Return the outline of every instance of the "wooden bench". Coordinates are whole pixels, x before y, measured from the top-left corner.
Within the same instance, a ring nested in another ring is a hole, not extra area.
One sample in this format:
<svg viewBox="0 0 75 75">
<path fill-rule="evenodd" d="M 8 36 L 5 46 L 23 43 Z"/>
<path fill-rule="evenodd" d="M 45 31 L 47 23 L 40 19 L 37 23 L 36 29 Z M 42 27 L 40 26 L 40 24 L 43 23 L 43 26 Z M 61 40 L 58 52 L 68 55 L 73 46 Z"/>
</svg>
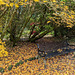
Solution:
<svg viewBox="0 0 75 75">
<path fill-rule="evenodd" d="M 75 45 L 69 45 L 67 41 L 66 40 L 67 45 L 64 49 L 64 46 L 62 49 L 61 47 L 61 52 L 57 50 L 53 51 L 47 52 L 43 50 L 40 50 L 39 45 L 40 44 L 37 44 L 38 50 L 38 63 L 42 57 L 43 60 L 45 65 L 45 69 L 46 67 L 46 61 L 49 57 L 50 58 L 61 55 L 67 54 L 71 52 L 74 52 L 74 58 L 75 56 L 75 49 L 69 48 L 68 46 L 75 46 Z M 44 56 L 44 60 L 43 58 Z"/>
</svg>

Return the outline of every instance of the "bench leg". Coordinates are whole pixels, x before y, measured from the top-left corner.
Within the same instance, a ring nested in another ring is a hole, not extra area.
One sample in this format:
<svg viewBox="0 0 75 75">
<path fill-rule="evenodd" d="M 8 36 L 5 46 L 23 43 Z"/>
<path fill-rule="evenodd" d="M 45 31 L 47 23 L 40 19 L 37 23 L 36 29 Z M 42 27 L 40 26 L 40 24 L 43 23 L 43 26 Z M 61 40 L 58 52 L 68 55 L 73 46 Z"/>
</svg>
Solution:
<svg viewBox="0 0 75 75">
<path fill-rule="evenodd" d="M 38 63 L 40 63 L 40 59 L 42 59 L 44 63 L 44 67 L 46 68 L 46 59 L 40 58 L 38 59 Z"/>
<path fill-rule="evenodd" d="M 38 58 L 38 63 L 40 63 L 40 59 L 42 58 Z"/>
<path fill-rule="evenodd" d="M 46 68 L 46 59 L 42 60 L 44 61 L 44 68 Z"/>
</svg>

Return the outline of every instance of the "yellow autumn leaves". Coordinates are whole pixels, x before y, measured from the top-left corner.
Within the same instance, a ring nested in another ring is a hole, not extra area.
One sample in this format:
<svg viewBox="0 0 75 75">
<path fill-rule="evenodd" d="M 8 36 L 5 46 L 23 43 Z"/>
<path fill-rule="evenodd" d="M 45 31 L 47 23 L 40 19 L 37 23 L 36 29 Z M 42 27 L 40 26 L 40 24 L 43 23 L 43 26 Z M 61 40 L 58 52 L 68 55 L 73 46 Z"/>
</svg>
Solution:
<svg viewBox="0 0 75 75">
<path fill-rule="evenodd" d="M 0 57 L 8 56 L 8 52 L 4 50 L 7 48 L 4 47 L 5 43 L 6 42 L 2 42 L 0 38 Z"/>
<path fill-rule="evenodd" d="M 60 16 L 62 18 L 60 23 L 60 18 L 56 17 L 51 17 L 50 15 L 49 19 L 54 21 L 56 24 L 61 25 L 62 21 L 64 23 L 66 23 L 66 27 L 72 28 L 73 27 L 75 23 L 74 24 L 75 18 L 75 12 L 73 10 L 69 10 L 69 7 L 63 4 L 65 3 L 61 2 L 58 4 L 59 3 L 54 3 L 54 8 L 56 11 L 57 12 L 53 13 L 53 15 L 58 16 Z M 49 21 L 46 23 L 51 23 Z M 59 9 L 59 10 L 58 11 L 58 9 Z M 61 11 L 60 12 L 60 10 L 61 10 Z M 63 11 L 62 12 L 62 10 L 63 10 Z M 55 20 L 56 19 L 58 20 Z"/>
<path fill-rule="evenodd" d="M 62 49 L 59 49 L 56 51 L 61 52 L 62 52 Z"/>
<path fill-rule="evenodd" d="M 63 12 L 62 11 L 60 15 L 63 16 L 63 21 L 64 21 L 68 24 L 67 27 L 71 27 L 69 28 L 73 27 L 75 18 L 75 12 L 71 10 L 72 11 L 68 11 L 67 9 L 68 9 L 66 5 L 66 9 L 65 12 L 67 10 L 68 12 L 69 13 Z"/>
<path fill-rule="evenodd" d="M 22 0 L 18 1 L 16 0 L 12 0 L 12 2 L 11 2 L 8 0 L 0 0 L 0 5 L 6 5 L 6 7 L 11 7 L 15 6 L 17 9 L 19 6 L 20 5 L 25 5 L 29 4 L 28 0 Z M 34 0 L 29 3 L 36 2 L 40 2 L 40 0 Z M 42 2 L 46 3 L 47 2 L 49 1 L 47 0 L 42 0 Z M 56 2 L 56 0 L 50 0 L 50 2 Z"/>
<path fill-rule="evenodd" d="M 40 2 L 40 0 L 33 0 L 36 2 Z M 56 0 L 49 0 L 52 2 L 56 2 Z M 43 0 L 43 2 L 48 2 L 48 0 Z"/>
<path fill-rule="evenodd" d="M 16 8 L 20 7 L 19 6 L 19 5 L 15 3 L 15 5 L 14 3 L 10 3 L 9 7 L 10 6 L 13 7 L 14 4 Z"/>
<path fill-rule="evenodd" d="M 0 0 L 0 5 L 12 6 L 11 7 L 14 5 L 15 5 L 15 7 L 19 7 L 18 3 L 21 3 L 23 5 L 24 2 L 27 2 L 27 0 L 20 0 L 20 2 L 16 1 L 18 0 L 12 0 L 15 2 L 11 3 L 7 0 Z M 40 0 L 34 0 L 32 1 L 39 2 L 40 2 Z M 49 0 L 52 2 L 56 2 L 56 0 Z M 43 2 L 48 2 L 48 0 L 43 0 Z M 15 3 L 16 4 L 14 4 L 14 3 Z"/>
<path fill-rule="evenodd" d="M 15 2 L 12 3 L 7 0 L 0 0 L 0 5 L 6 5 L 8 7 L 13 7 L 14 4 L 17 9 L 19 6 L 19 5 L 23 5 L 25 1 L 26 2 L 28 1 L 26 0 L 23 2 L 23 0 L 22 0 L 19 2 L 16 1 L 18 0 L 12 0 Z"/>
<path fill-rule="evenodd" d="M 51 22 L 52 21 L 47 21 L 47 24 Z"/>
<path fill-rule="evenodd" d="M 0 0 L 0 5 L 4 5 L 6 3 L 2 1 L 4 0 Z"/>
</svg>

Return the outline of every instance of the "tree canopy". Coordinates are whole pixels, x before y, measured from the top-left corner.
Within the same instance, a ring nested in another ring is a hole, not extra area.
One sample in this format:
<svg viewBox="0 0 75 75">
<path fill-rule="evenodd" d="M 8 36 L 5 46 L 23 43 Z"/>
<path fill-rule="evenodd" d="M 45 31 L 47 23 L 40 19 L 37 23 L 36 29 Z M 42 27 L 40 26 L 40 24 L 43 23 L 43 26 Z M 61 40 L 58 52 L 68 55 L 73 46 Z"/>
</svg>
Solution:
<svg viewBox="0 0 75 75">
<path fill-rule="evenodd" d="M 72 28 L 74 26 L 75 22 L 75 14 L 74 9 L 72 9 L 74 7 L 74 5 L 69 5 L 70 3 L 70 1 L 64 0 L 40 0 L 42 1 L 38 0 L 0 0 L 0 9 L 1 7 L 0 12 L 1 12 L 0 19 L 1 20 L 0 25 L 1 30 L 0 31 L 2 30 L 1 37 L 1 39 L 3 39 L 5 35 L 10 34 L 9 38 L 10 38 L 11 41 L 14 41 L 14 39 L 17 40 L 21 37 L 23 32 L 26 29 L 24 28 L 28 28 L 30 30 L 29 37 L 29 41 L 33 41 L 43 37 L 45 35 L 51 31 L 56 29 L 56 28 L 61 26 L 63 25 L 65 27 Z M 75 3 L 74 0 L 71 0 L 71 4 L 74 3 Z M 68 5 L 67 3 L 68 1 Z M 73 6 L 72 8 L 71 6 L 72 6 Z M 30 24 L 31 22 L 31 26 Z M 1 27 L 2 25 L 2 29 Z M 70 9 L 71 8 L 71 11 Z"/>
</svg>

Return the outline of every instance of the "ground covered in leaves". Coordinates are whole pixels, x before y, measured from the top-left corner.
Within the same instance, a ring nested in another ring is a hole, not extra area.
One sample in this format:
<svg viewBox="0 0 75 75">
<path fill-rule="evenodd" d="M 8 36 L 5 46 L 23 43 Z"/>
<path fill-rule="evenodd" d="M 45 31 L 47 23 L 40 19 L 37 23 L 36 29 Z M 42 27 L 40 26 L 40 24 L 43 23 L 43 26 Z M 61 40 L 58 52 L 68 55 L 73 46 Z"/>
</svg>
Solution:
<svg viewBox="0 0 75 75">
<path fill-rule="evenodd" d="M 21 60 L 24 61 L 24 60 L 29 58 L 34 57 L 37 55 L 37 47 L 36 43 L 22 42 L 18 42 L 17 46 L 16 46 L 13 48 L 12 48 L 8 46 L 7 45 L 7 50 L 9 53 L 8 57 L 4 58 L 0 58 L 0 67 L 3 67 L 5 72 L 4 73 L 0 73 L 0 75 L 75 75 L 75 58 L 73 58 L 74 54 L 73 53 L 65 54 L 67 55 L 58 56 L 47 59 L 47 64 L 46 62 L 47 67 L 45 69 L 44 66 L 43 60 L 40 60 L 40 63 L 38 63 L 38 59 L 37 59 L 30 61 L 24 62 L 23 64 L 16 67 L 15 68 L 15 64 Z M 37 42 L 41 45 L 40 46 L 44 47 L 40 44 L 45 43 L 47 50 L 49 51 L 49 49 L 54 49 L 50 47 L 54 47 L 55 45 L 55 43 L 53 44 L 54 41 L 50 39 L 46 38 L 48 39 L 44 39 L 44 41 L 42 40 Z M 13 65 L 12 69 L 9 71 L 8 68 L 9 65 Z M 50 44 L 47 44 L 47 42 L 52 42 L 52 46 L 49 46 Z M 49 47 L 48 49 L 47 46 Z"/>
</svg>

